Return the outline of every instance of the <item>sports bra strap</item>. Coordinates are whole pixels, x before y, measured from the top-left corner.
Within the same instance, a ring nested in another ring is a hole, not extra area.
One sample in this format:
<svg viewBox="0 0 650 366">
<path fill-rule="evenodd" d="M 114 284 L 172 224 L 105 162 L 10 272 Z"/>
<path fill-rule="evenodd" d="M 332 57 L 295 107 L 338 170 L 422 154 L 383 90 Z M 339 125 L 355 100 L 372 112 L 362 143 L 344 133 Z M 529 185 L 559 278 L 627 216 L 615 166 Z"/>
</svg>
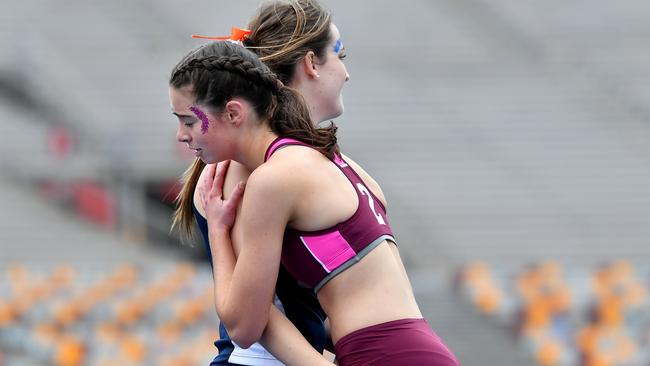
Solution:
<svg viewBox="0 0 650 366">
<path fill-rule="evenodd" d="M 280 148 L 285 146 L 292 145 L 298 145 L 312 147 L 308 144 L 295 139 L 286 137 L 282 137 L 280 136 L 275 139 L 268 147 L 264 157 L 264 163 L 270 158 L 272 154 Z"/>
</svg>

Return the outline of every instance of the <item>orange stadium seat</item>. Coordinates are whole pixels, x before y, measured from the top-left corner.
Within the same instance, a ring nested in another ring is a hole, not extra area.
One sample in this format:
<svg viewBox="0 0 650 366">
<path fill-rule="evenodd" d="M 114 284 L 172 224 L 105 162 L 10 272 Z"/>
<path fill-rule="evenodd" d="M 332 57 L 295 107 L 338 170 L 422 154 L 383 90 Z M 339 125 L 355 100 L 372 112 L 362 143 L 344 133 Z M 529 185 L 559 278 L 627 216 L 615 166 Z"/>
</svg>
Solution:
<svg viewBox="0 0 650 366">
<path fill-rule="evenodd" d="M 580 330 L 577 335 L 577 343 L 580 350 L 583 354 L 586 361 L 586 366 L 594 366 L 598 365 L 609 366 L 626 365 L 630 364 L 634 365 L 639 364 L 638 344 L 628 333 L 623 327 L 614 327 L 603 325 L 587 325 Z"/>
<path fill-rule="evenodd" d="M 139 365 L 144 364 L 147 357 L 148 350 L 146 345 L 144 341 L 137 337 L 133 336 L 126 336 L 121 340 L 120 345 L 120 352 L 121 356 L 132 364 Z"/>
<path fill-rule="evenodd" d="M 56 350 L 53 361 L 56 366 L 78 366 L 85 365 L 86 349 L 85 344 L 76 337 L 66 336 L 59 341 Z"/>
<path fill-rule="evenodd" d="M 489 265 L 483 262 L 476 262 L 466 265 L 461 272 L 461 279 L 462 285 L 468 292 L 468 296 L 478 311 L 484 314 L 493 314 L 497 312 L 503 304 L 504 297 L 502 291 L 495 283 Z"/>
</svg>

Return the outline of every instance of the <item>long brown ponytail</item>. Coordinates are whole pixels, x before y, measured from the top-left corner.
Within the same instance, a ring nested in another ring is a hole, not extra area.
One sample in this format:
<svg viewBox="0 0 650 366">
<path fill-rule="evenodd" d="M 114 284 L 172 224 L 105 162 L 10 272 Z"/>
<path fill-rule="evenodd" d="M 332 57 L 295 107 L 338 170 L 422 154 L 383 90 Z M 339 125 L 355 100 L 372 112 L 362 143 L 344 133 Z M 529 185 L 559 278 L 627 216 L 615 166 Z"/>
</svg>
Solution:
<svg viewBox="0 0 650 366">
<path fill-rule="evenodd" d="M 191 239 L 194 219 L 193 212 L 192 213 L 194 191 L 196 187 L 202 171 L 206 164 L 201 159 L 197 158 L 188 168 L 184 173 L 181 179 L 182 188 L 175 199 L 177 207 L 173 215 L 171 228 L 179 227 L 181 231 L 181 235 Z"/>
<path fill-rule="evenodd" d="M 312 146 L 329 158 L 333 159 L 335 153 L 339 153 L 336 135 L 337 127 L 332 121 L 328 127 L 315 127 L 309 116 L 309 111 L 301 94 L 294 89 L 283 85 L 277 92 L 278 107 L 270 120 L 270 125 L 272 129 L 277 135 L 290 137 L 306 143 Z"/>
</svg>

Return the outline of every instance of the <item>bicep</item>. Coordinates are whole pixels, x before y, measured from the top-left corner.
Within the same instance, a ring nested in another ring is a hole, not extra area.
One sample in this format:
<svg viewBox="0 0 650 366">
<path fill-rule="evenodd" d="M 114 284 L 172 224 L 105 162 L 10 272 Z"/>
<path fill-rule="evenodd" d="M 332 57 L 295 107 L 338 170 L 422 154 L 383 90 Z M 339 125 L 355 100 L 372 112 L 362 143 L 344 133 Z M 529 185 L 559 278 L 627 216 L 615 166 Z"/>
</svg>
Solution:
<svg viewBox="0 0 650 366">
<path fill-rule="evenodd" d="M 224 181 L 223 192 L 224 199 L 230 198 L 235 187 L 241 181 L 246 182 L 251 172 L 245 167 L 239 163 L 231 161 Z M 236 214 L 235 223 L 232 232 L 236 232 L 236 230 L 241 230 L 241 225 L 236 224 L 240 221 L 241 214 L 242 212 L 243 200 L 241 200 Z M 236 240 L 232 237 L 232 244 L 235 255 L 237 258 L 239 256 L 241 240 Z"/>
<path fill-rule="evenodd" d="M 249 180 L 242 203 L 239 215 L 231 231 L 231 239 L 234 247 L 240 247 L 236 268 L 233 274 L 233 282 L 237 284 L 230 290 L 232 295 L 239 299 L 242 313 L 251 315 L 251 318 L 268 316 L 268 310 L 271 305 L 279 268 L 284 230 L 290 215 L 291 207 L 282 189 L 277 189 L 275 184 L 270 185 Z"/>
</svg>

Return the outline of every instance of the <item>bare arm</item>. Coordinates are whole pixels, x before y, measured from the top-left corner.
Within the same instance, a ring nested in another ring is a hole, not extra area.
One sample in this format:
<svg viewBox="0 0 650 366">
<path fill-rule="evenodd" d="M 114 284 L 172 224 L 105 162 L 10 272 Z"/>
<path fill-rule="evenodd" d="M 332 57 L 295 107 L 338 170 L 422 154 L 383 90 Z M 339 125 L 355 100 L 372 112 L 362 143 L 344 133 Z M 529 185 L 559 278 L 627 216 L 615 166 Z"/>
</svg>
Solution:
<svg viewBox="0 0 650 366">
<path fill-rule="evenodd" d="M 274 306 L 272 305 L 268 323 L 264 331 L 260 341 L 265 347 L 269 351 L 287 366 L 300 365 L 333 366 L 324 356 L 316 351 L 307 341 L 293 324 Z"/>
<path fill-rule="evenodd" d="M 215 167 L 208 173 L 208 177 L 216 176 L 210 185 L 213 189 L 204 198 L 208 208 L 210 237 L 214 266 L 215 288 L 217 311 L 234 341 L 245 347 L 259 339 L 270 352 L 287 365 L 332 365 L 319 353 L 315 351 L 293 324 L 272 303 L 282 238 L 281 232 L 279 244 L 266 246 L 250 251 L 249 241 L 241 250 L 238 263 L 235 252 L 232 247 L 230 225 L 234 225 L 235 217 L 232 213 L 243 193 L 243 187 L 239 186 L 233 190 L 231 198 L 225 201 L 221 199 L 225 171 L 227 166 L 220 165 L 215 176 Z M 263 235 L 270 235 L 278 229 L 264 227 L 253 214 L 236 220 L 255 223 L 255 232 Z M 277 215 L 279 211 L 269 210 L 265 213 L 262 208 L 262 222 L 269 223 L 268 215 L 273 214 L 277 217 L 277 224 L 282 226 L 282 232 L 286 223 Z M 244 235 L 243 228 L 236 227 L 232 232 L 233 237 Z M 253 193 L 262 194 L 267 193 L 264 188 L 256 191 L 254 186 Z M 264 207 L 273 207 L 273 202 L 265 201 Z M 256 268 L 263 275 L 255 275 Z M 265 290 L 260 286 L 269 286 Z M 255 213 L 261 211 L 256 207 Z M 245 271 L 240 268 L 250 268 Z M 253 240 L 258 236 L 254 235 Z"/>
</svg>

